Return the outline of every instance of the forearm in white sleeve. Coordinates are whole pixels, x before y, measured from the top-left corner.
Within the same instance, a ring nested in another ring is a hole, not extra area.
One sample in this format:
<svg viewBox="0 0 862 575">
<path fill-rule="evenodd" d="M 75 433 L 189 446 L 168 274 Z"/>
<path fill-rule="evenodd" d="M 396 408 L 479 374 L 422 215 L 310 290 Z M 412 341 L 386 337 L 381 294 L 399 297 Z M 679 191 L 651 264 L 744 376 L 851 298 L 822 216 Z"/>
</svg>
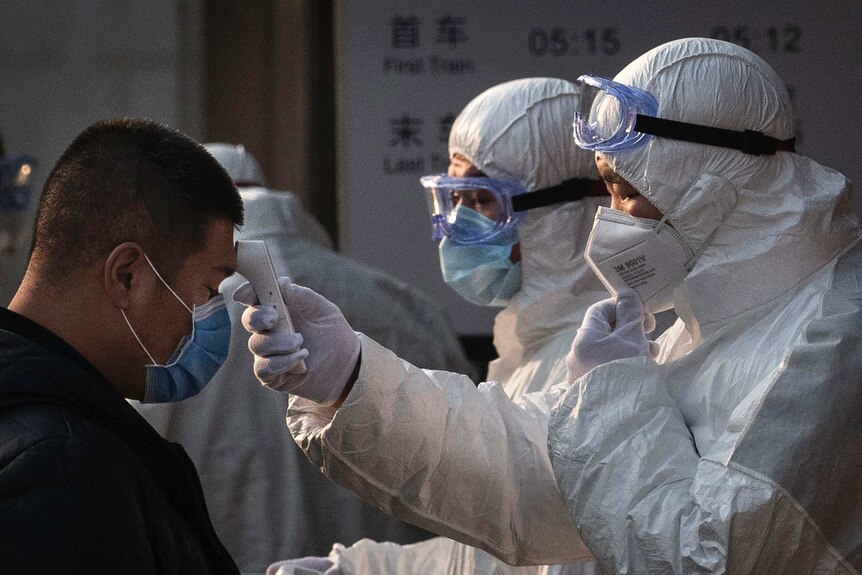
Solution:
<svg viewBox="0 0 862 575">
<path fill-rule="evenodd" d="M 555 481 L 547 450 L 547 422 L 552 404 L 562 391 L 542 396 L 527 396 L 516 405 L 497 384 L 474 385 L 467 377 L 446 372 L 424 371 L 409 364 L 363 335 L 359 377 L 343 405 L 336 410 L 293 397 L 288 414 L 288 425 L 295 439 L 312 461 L 330 478 L 394 516 L 450 538 L 478 547 L 513 565 L 577 562 L 591 558 L 577 531 Z"/>
<path fill-rule="evenodd" d="M 381 575 L 426 575 L 430 573 L 443 575 L 447 574 L 470 575 L 539 575 L 543 568 L 539 566 L 517 567 L 508 565 L 478 549 L 472 548 L 447 538 L 439 537 L 409 545 L 400 545 L 389 542 L 376 542 L 365 538 L 348 547 L 336 544 L 329 556 L 339 568 L 343 575 L 359 575 L 369 573 Z"/>
</svg>

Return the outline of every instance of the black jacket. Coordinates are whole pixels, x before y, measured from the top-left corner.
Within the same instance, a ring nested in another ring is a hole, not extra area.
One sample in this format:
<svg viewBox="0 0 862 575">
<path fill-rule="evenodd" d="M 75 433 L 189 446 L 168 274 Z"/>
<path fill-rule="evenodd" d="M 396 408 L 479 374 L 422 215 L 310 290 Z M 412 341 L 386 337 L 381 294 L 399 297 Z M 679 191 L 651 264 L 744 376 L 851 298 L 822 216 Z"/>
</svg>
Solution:
<svg viewBox="0 0 862 575">
<path fill-rule="evenodd" d="M 162 439 L 89 362 L 55 334 L 13 312 L 0 307 L 0 573 L 10 573 L 235 574 L 239 571 L 217 536 L 210 521 L 197 472 L 182 447 Z"/>
</svg>

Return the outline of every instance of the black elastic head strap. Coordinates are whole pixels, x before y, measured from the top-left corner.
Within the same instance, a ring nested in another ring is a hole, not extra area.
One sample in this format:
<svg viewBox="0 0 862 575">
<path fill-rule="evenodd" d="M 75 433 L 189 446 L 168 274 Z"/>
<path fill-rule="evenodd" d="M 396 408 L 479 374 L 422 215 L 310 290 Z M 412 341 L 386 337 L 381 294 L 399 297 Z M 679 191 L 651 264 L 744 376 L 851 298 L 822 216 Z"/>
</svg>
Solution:
<svg viewBox="0 0 862 575">
<path fill-rule="evenodd" d="M 634 130 L 656 136 L 697 143 L 740 150 L 744 153 L 752 155 L 772 155 L 779 151 L 795 152 L 795 137 L 787 140 L 780 140 L 767 136 L 760 132 L 752 130 L 738 131 L 693 124 L 638 114 Z"/>
<path fill-rule="evenodd" d="M 514 212 L 522 212 L 537 208 L 565 202 L 577 201 L 589 196 L 602 196 L 608 194 L 606 187 L 602 181 L 585 178 L 573 178 L 565 181 L 555 186 L 511 197 Z"/>
</svg>

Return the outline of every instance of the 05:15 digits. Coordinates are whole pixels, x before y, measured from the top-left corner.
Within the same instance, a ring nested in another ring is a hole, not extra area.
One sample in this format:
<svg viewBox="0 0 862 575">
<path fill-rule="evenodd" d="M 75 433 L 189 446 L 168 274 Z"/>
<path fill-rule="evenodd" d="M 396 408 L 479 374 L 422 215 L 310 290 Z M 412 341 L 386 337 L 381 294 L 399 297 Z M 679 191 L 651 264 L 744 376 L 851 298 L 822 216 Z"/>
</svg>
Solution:
<svg viewBox="0 0 862 575">
<path fill-rule="evenodd" d="M 580 33 L 575 33 L 560 27 L 546 28 L 538 27 L 530 30 L 527 41 L 530 54 L 537 57 L 548 55 L 559 56 L 585 54 L 599 54 L 609 56 L 615 55 L 622 49 L 617 29 L 612 27 L 587 29 Z"/>
</svg>

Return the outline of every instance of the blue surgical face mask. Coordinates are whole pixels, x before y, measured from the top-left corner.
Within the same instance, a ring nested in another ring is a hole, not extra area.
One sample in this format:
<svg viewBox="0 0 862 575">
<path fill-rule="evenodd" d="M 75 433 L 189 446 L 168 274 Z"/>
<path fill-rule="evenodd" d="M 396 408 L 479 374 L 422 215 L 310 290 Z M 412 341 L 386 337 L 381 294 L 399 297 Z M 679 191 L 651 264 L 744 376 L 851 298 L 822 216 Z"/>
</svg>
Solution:
<svg viewBox="0 0 862 575">
<path fill-rule="evenodd" d="M 463 245 L 444 237 L 438 246 L 443 280 L 467 300 L 478 305 L 504 307 L 519 290 L 521 283 L 521 263 L 512 263 L 510 257 L 512 248 L 518 241 L 517 230 L 510 229 L 486 242 L 477 244 Z M 460 205 L 457 209 L 457 225 L 473 229 L 477 234 L 494 223 L 474 210 Z"/>
<path fill-rule="evenodd" d="M 146 365 L 146 379 L 143 403 L 163 403 L 180 401 L 192 397 L 201 391 L 214 376 L 226 359 L 230 344 L 231 324 L 228 312 L 222 295 L 213 296 L 206 304 L 190 309 L 161 276 L 145 254 L 147 261 L 159 279 L 165 286 L 192 315 L 192 334 L 181 339 L 175 351 L 165 364 L 158 364 L 138 336 L 122 309 L 121 312 L 132 333 L 153 364 Z"/>
</svg>

